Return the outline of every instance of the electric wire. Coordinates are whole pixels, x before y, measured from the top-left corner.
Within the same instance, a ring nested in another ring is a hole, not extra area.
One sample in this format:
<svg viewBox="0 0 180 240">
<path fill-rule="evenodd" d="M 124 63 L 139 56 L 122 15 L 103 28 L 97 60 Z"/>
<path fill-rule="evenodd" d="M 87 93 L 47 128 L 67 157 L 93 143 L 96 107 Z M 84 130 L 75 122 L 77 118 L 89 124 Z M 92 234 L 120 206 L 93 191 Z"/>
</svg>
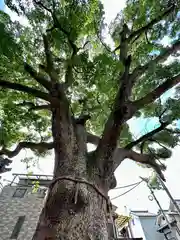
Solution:
<svg viewBox="0 0 180 240">
<path fill-rule="evenodd" d="M 134 189 L 138 186 L 139 186 L 141 182 L 143 182 L 143 180 L 141 181 L 136 183 L 131 184 L 123 186 L 117 187 L 111 190 L 113 190 L 120 189 L 129 187 L 134 186 L 125 192 L 115 197 L 111 198 L 111 200 L 117 199 L 118 198 L 128 193 Z M 20 184 L 16 182 L 13 183 L 17 186 L 24 187 L 28 187 L 31 185 L 27 184 Z M 8 179 L 3 179 L 3 181 L 10 182 L 12 181 L 6 180 Z"/>
<path fill-rule="evenodd" d="M 116 188 L 110 190 L 114 190 L 121 189 L 133 186 L 138 184 L 142 181 L 134 183 L 128 185 L 116 187 Z M 16 182 L 13 182 L 14 184 L 24 186 L 30 186 L 27 184 L 23 184 L 23 185 Z M 11 181 L 6 179 L 4 179 L 2 180 L 10 183 L 11 183 Z"/>
<path fill-rule="evenodd" d="M 110 189 L 113 190 L 120 189 L 130 187 L 140 183 L 141 182 L 137 182 L 135 183 L 123 186 L 115 187 L 114 189 Z"/>
<path fill-rule="evenodd" d="M 138 186 L 141 185 L 139 184 L 143 182 L 143 180 L 141 181 L 134 186 L 132 188 L 125 192 L 115 197 L 111 198 L 111 200 L 114 200 L 128 193 L 134 189 Z"/>
</svg>

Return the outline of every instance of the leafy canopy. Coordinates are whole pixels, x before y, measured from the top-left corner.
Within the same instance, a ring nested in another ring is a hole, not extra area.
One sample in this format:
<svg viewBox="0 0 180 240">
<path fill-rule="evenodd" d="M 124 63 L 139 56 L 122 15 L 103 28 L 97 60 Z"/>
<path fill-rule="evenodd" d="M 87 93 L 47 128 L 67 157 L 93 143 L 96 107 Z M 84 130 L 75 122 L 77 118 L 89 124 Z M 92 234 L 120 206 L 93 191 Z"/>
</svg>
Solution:
<svg viewBox="0 0 180 240">
<path fill-rule="evenodd" d="M 119 85 L 119 76 L 124 71 L 123 66 L 119 59 L 119 50 L 113 51 L 119 45 L 120 35 L 124 22 L 128 25 L 129 31 L 134 32 L 146 25 L 170 7 L 169 1 L 128 0 L 126 6 L 117 16 L 110 26 L 106 26 L 104 19 L 105 15 L 102 4 L 97 0 L 61 0 L 57 1 L 21 0 L 12 1 L 6 0 L 7 7 L 29 21 L 27 25 L 17 21 L 12 22 L 9 15 L 0 10 L 0 81 L 4 80 L 34 88 L 41 91 L 45 89 L 31 75 L 25 66 L 25 62 L 40 74 L 48 79 L 48 73 L 44 70 L 45 60 L 45 55 L 42 35 L 47 33 L 55 67 L 61 83 L 68 80 L 68 69 L 71 69 L 71 83 L 68 89 L 67 94 L 71 104 L 72 113 L 77 117 L 83 114 L 90 114 L 91 118 L 88 122 L 88 129 L 98 135 L 102 134 L 104 126 L 112 107 Z M 11 147 L 21 141 L 29 141 L 38 142 L 51 140 L 51 115 L 47 109 L 35 110 L 34 106 L 46 104 L 46 101 L 20 91 L 16 91 L 2 88 L 0 92 L 0 143 L 2 147 Z M 160 127 L 162 122 L 168 124 L 158 132 L 138 143 L 137 147 L 146 153 L 151 152 L 158 158 L 164 159 L 169 158 L 171 153 L 170 148 L 174 148 L 178 144 L 179 134 L 177 122 L 180 116 L 179 93 L 180 87 L 175 87 L 164 98 L 160 97 L 150 104 L 146 105 L 137 112 L 134 118 L 142 117 L 147 118 L 156 117 Z M 132 41 L 128 51 L 131 56 L 131 72 L 139 66 L 144 65 L 167 51 L 165 40 L 168 39 L 168 45 L 171 46 L 179 41 L 180 32 L 179 15 L 176 7 Z M 131 100 L 137 100 L 143 97 L 157 87 L 166 80 L 180 73 L 179 52 L 175 51 L 168 55 L 171 59 L 166 58 L 167 62 L 155 60 L 137 80 L 133 88 Z M 123 127 L 119 140 L 120 147 L 124 147 L 136 140 L 130 131 L 128 121 Z M 112 38 L 114 47 L 104 43 L 104 33 L 108 30 Z M 51 15 L 54 10 L 62 31 L 54 27 L 56 19 Z M 78 54 L 74 54 L 73 43 L 79 48 Z M 173 123 L 168 130 L 164 128 Z M 36 155 L 43 152 L 36 150 Z M 179 6 L 178 0 L 175 5 Z"/>
</svg>

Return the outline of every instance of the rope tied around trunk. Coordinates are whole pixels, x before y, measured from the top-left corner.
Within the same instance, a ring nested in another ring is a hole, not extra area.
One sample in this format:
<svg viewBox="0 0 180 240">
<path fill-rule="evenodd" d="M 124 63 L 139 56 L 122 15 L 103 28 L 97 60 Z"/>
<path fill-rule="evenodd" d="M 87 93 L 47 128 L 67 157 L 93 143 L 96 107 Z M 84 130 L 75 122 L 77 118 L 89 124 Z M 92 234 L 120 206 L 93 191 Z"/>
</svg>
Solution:
<svg viewBox="0 0 180 240">
<path fill-rule="evenodd" d="M 50 183 L 49 188 L 51 188 L 52 189 L 56 182 L 60 181 L 61 180 L 67 180 L 75 182 L 76 184 L 81 183 L 87 184 L 88 185 L 95 189 L 95 191 L 103 197 L 106 201 L 106 202 L 110 202 L 110 200 L 108 196 L 107 196 L 94 184 L 85 180 L 86 179 L 77 178 L 73 178 L 69 176 L 62 176 L 60 177 L 59 177 L 55 179 Z"/>
<path fill-rule="evenodd" d="M 76 205 L 77 201 L 79 188 L 79 184 L 81 183 L 86 184 L 90 186 L 100 195 L 106 200 L 107 208 L 107 212 L 109 213 L 110 221 L 112 222 L 113 228 L 114 236 L 117 237 L 117 235 L 114 222 L 113 219 L 112 209 L 112 205 L 110 199 L 107 195 L 103 193 L 99 187 L 93 183 L 81 178 L 74 178 L 70 176 L 60 176 L 62 177 L 58 177 L 51 182 L 49 186 L 50 189 L 52 190 L 52 189 L 57 182 L 63 180 L 68 180 L 76 183 L 76 188 L 74 202 Z"/>
</svg>

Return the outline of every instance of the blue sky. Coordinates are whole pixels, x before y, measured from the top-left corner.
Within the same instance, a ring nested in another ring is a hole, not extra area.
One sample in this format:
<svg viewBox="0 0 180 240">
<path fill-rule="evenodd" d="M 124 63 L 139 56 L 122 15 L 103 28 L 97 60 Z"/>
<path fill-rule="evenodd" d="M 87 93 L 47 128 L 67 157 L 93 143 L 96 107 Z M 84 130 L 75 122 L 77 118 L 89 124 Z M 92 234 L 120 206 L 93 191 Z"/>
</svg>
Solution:
<svg viewBox="0 0 180 240">
<path fill-rule="evenodd" d="M 148 209 L 153 212 L 157 210 L 156 203 L 148 201 L 148 197 L 149 191 L 145 185 L 141 184 L 138 188 L 126 195 L 120 198 L 113 201 L 113 203 L 119 207 L 119 211 L 123 211 L 124 205 L 132 209 Z M 115 175 L 119 186 L 126 185 L 139 181 L 139 176 L 143 176 L 145 177 L 149 175 L 149 170 L 144 168 L 139 167 L 137 164 L 129 160 L 125 160 L 122 164 L 116 171 Z M 180 157 L 180 148 L 173 149 L 173 154 L 172 158 L 167 161 L 168 168 L 165 174 L 167 179 L 167 185 L 175 198 L 180 198 L 180 193 L 174 184 L 174 183 L 179 177 L 180 167 L 180 163 L 178 160 L 178 154 Z M 131 120 L 131 125 L 130 127 L 134 135 L 137 137 L 152 130 L 157 124 L 157 119 L 143 119 L 141 118 L 137 120 Z M 125 0 L 101 0 L 104 4 L 106 15 L 106 20 L 108 23 L 115 18 L 116 14 L 125 6 Z M 51 174 L 53 167 L 53 156 L 50 156 L 44 159 L 40 159 L 39 164 L 39 168 L 37 167 L 33 169 L 35 173 L 44 174 Z M 14 159 L 12 166 L 14 172 L 23 173 L 27 171 L 23 163 L 22 165 L 21 159 L 25 157 L 27 153 L 26 151 L 22 151 L 20 155 Z M 162 204 L 164 208 L 167 208 L 169 203 L 168 199 L 164 192 L 158 191 L 157 195 Z M 122 193 L 125 190 L 114 190 L 110 192 L 110 196 L 114 197 Z M 7 173 L 3 175 L 3 179 L 10 179 L 12 174 Z M 6 8 L 4 8 L 13 18 L 18 18 L 14 15 Z M 3 9 L 3 2 L 4 1 L 0 0 L 0 8 Z M 170 92 L 165 94 L 166 99 L 172 93 Z"/>
<path fill-rule="evenodd" d="M 2 10 L 4 7 L 4 1 L 2 0 L 0 0 L 0 9 Z"/>
</svg>

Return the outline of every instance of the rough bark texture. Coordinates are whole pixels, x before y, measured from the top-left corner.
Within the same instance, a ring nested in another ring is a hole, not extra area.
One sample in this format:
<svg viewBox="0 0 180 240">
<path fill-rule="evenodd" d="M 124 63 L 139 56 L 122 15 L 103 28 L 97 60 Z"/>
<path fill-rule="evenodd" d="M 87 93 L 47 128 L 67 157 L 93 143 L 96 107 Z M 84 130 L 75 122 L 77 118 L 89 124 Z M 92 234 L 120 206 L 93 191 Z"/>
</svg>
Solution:
<svg viewBox="0 0 180 240">
<path fill-rule="evenodd" d="M 39 222 L 33 240 L 58 239 L 85 240 L 108 239 L 108 205 L 106 199 L 109 187 L 105 183 L 99 173 L 99 170 L 94 160 L 93 155 L 87 153 L 86 140 L 86 132 L 84 126 L 76 123 L 70 118 L 68 112 L 64 112 L 63 109 L 67 109 L 62 105 L 52 109 L 52 130 L 54 141 L 55 161 L 54 176 L 54 180 L 60 177 L 66 177 L 82 179 L 88 183 L 75 182 L 68 179 L 61 179 L 56 181 L 50 186 L 45 205 L 39 219 Z M 104 196 L 97 192 L 99 189 Z M 97 187 L 93 187 L 94 184 Z"/>
<path fill-rule="evenodd" d="M 74 183 L 64 180 L 66 181 L 57 182 L 53 189 L 49 194 L 44 208 L 41 214 L 39 223 L 35 234 L 33 240 L 57 239 L 74 240 L 93 240 L 108 239 L 107 224 L 107 208 L 106 201 L 91 187 L 84 184 L 80 184 L 76 204 L 74 197 L 75 197 L 76 187 Z"/>
</svg>

